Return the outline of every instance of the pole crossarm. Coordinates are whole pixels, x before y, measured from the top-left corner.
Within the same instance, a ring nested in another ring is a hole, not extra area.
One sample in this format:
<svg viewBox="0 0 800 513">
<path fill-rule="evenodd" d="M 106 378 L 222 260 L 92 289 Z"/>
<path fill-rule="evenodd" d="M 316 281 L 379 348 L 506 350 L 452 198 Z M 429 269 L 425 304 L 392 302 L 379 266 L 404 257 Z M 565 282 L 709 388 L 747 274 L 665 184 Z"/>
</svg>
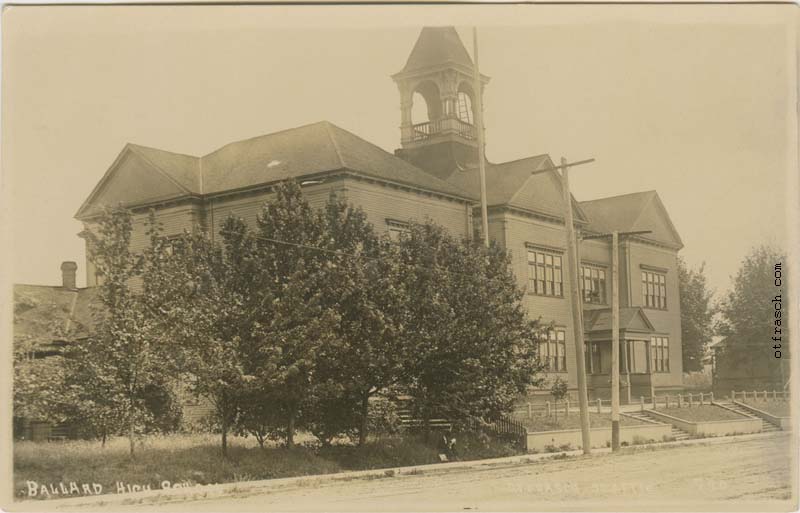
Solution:
<svg viewBox="0 0 800 513">
<path fill-rule="evenodd" d="M 612 237 L 613 233 L 603 233 L 605 234 L 589 235 L 582 235 L 582 240 L 600 239 Z M 641 230 L 639 231 L 617 232 L 619 236 L 630 235 L 635 235 L 652 233 L 652 230 Z"/>
<path fill-rule="evenodd" d="M 559 166 L 552 166 L 534 171 L 530 174 L 534 175 L 557 170 L 562 170 L 566 168 L 580 165 L 590 163 L 596 161 L 592 157 L 591 159 L 587 159 L 570 163 L 563 163 Z"/>
</svg>

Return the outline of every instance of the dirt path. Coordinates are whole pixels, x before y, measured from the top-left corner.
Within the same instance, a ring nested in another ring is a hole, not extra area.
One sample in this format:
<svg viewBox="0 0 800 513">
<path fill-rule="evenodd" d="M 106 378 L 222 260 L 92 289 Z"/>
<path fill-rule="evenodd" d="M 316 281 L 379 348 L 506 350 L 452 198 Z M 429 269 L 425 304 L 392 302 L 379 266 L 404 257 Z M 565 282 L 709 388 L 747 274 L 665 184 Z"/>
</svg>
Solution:
<svg viewBox="0 0 800 513">
<path fill-rule="evenodd" d="M 232 509 L 248 511 L 408 511 L 472 511 L 590 509 L 683 509 L 703 507 L 721 510 L 738 508 L 751 501 L 769 501 L 756 510 L 790 509 L 791 485 L 790 435 L 786 435 L 729 443 L 693 446 L 553 461 L 478 470 L 469 470 L 328 484 L 314 488 L 306 488 L 159 506 L 158 510 L 222 511 Z M 156 509 L 151 505 L 115 507 L 115 511 Z"/>
</svg>

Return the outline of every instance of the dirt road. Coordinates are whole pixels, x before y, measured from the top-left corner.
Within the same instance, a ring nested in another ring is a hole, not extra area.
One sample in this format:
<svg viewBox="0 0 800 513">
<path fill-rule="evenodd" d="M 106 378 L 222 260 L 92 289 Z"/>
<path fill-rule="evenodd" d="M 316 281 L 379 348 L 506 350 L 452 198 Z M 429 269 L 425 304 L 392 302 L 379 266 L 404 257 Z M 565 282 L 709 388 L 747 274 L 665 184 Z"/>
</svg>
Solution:
<svg viewBox="0 0 800 513">
<path fill-rule="evenodd" d="M 474 511 L 592 509 L 652 508 L 677 510 L 701 507 L 726 510 L 742 507 L 749 501 L 770 501 L 770 505 L 759 506 L 756 510 L 790 509 L 791 487 L 790 434 L 712 445 L 699 445 L 613 455 L 600 455 L 479 470 L 467 470 L 326 484 L 315 488 L 304 488 L 183 503 L 161 504 L 159 510 L 223 511 L 233 509 L 245 511 L 442 511 Z M 114 507 L 115 511 L 152 510 L 154 505 Z"/>
</svg>

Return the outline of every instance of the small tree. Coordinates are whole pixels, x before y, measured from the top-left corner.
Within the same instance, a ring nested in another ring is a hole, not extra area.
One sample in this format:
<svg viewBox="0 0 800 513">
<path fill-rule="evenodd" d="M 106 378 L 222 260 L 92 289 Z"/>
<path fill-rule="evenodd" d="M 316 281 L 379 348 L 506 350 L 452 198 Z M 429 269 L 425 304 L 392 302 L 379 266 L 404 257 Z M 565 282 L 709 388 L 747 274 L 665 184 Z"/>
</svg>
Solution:
<svg viewBox="0 0 800 513">
<path fill-rule="evenodd" d="M 260 301 L 261 309 L 256 337 L 262 354 L 274 356 L 266 366 L 262 365 L 259 381 L 269 388 L 271 401 L 285 420 L 284 427 L 275 431 L 284 435 L 287 447 L 293 447 L 296 429 L 303 418 L 303 411 L 314 399 L 318 384 L 326 381 L 317 376 L 317 365 L 331 345 L 336 343 L 335 331 L 338 321 L 337 313 L 326 304 L 323 292 L 327 267 L 332 265 L 322 248 L 325 244 L 323 224 L 319 216 L 303 197 L 299 186 L 294 180 L 276 186 L 276 198 L 265 205 L 257 221 L 256 239 L 258 248 L 258 264 L 263 281 L 259 282 L 263 289 Z"/>
<path fill-rule="evenodd" d="M 153 320 L 172 341 L 170 362 L 175 373 L 188 376 L 190 392 L 212 401 L 221 429 L 221 447 L 223 455 L 227 456 L 227 435 L 235 425 L 242 395 L 255 385 L 254 365 L 270 365 L 264 352 L 256 363 L 251 361 L 254 334 L 257 326 L 256 307 L 251 300 L 251 291 L 259 275 L 255 273 L 255 257 L 253 239 L 246 235 L 246 228 L 241 220 L 228 217 L 223 224 L 221 245 L 204 232 L 187 233 L 170 240 L 153 234 L 144 279 L 146 294 L 152 306 Z"/>
<path fill-rule="evenodd" d="M 163 383 L 164 377 L 158 344 L 161 334 L 151 320 L 148 306 L 134 284 L 141 276 L 142 256 L 132 252 L 130 246 L 133 229 L 132 213 L 122 208 L 105 211 L 97 226 L 97 232 L 87 229 L 83 234 L 87 241 L 88 255 L 101 279 L 97 295 L 100 304 L 94 309 L 95 329 L 90 336 L 77 342 L 72 349 L 69 363 L 71 389 L 78 401 L 80 410 L 95 419 L 95 424 L 101 427 L 103 436 L 120 422 L 124 425 L 129 440 L 130 456 L 134 456 L 136 435 L 152 417 L 145 402 L 149 390 Z"/>
<path fill-rule="evenodd" d="M 550 389 L 550 393 L 554 400 L 554 412 L 555 420 L 557 423 L 558 417 L 557 413 L 558 411 L 558 404 L 566 398 L 568 391 L 568 386 L 566 382 L 559 377 L 556 377 L 553 381 Z"/>
<path fill-rule="evenodd" d="M 681 333 L 683 369 L 686 372 L 702 370 L 705 351 L 713 333 L 713 316 L 715 312 L 712 303 L 713 292 L 708 289 L 706 277 L 704 273 L 704 264 L 695 270 L 688 267 L 683 259 L 678 258 L 678 270 L 680 293 Z"/>
</svg>

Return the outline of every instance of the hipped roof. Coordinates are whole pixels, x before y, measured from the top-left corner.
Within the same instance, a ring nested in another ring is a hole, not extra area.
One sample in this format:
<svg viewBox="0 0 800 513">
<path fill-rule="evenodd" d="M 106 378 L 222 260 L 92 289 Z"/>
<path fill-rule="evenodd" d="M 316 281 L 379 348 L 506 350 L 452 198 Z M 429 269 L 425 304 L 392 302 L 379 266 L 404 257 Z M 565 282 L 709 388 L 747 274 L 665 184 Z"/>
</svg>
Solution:
<svg viewBox="0 0 800 513">
<path fill-rule="evenodd" d="M 119 203 L 129 207 L 153 201 L 171 199 L 187 196 L 203 196 L 244 189 L 307 175 L 312 175 L 331 171 L 344 170 L 381 180 L 472 201 L 476 199 L 472 194 L 434 176 L 391 154 L 371 143 L 327 121 L 316 123 L 232 143 L 202 157 L 195 157 L 133 144 L 127 144 L 106 174 L 76 214 L 77 219 L 97 214 L 105 206 L 113 206 Z M 111 184 L 115 180 L 135 181 L 135 184 Z M 127 204 L 119 198 L 136 198 Z M 134 194 L 129 192 L 135 186 Z"/>
</svg>

